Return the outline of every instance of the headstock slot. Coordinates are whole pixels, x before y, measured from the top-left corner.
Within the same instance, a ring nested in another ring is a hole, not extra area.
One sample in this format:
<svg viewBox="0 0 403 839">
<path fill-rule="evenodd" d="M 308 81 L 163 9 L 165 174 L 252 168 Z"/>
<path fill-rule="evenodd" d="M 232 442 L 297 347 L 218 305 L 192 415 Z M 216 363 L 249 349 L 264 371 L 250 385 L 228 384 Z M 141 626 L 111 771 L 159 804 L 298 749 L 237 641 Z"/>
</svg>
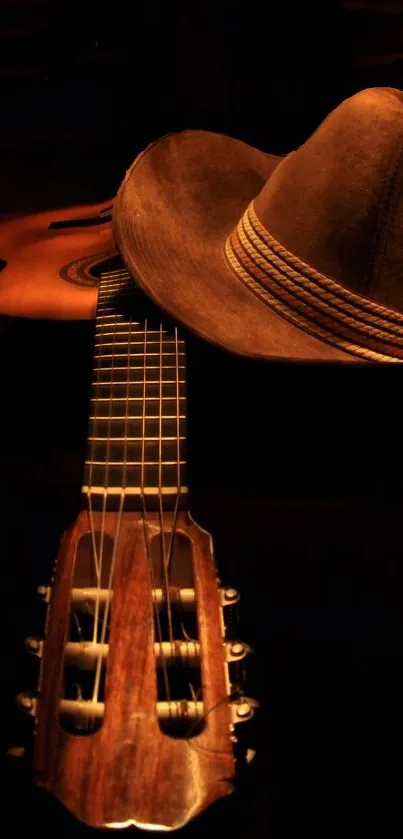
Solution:
<svg viewBox="0 0 403 839">
<path fill-rule="evenodd" d="M 112 603 L 112 587 L 110 583 L 114 546 L 114 541 L 110 535 L 99 530 L 82 534 L 77 544 L 74 565 L 62 669 L 61 694 L 58 715 L 60 724 L 63 730 L 71 734 L 89 735 L 95 733 L 102 724 L 103 714 L 94 713 L 94 706 L 104 704 L 109 631 Z"/>
<path fill-rule="evenodd" d="M 196 593 L 194 575 L 192 542 L 186 534 L 180 531 L 161 531 L 150 539 L 152 597 L 154 618 L 154 643 L 157 683 L 157 708 L 159 727 L 163 733 L 176 738 L 186 738 L 200 734 L 204 727 L 201 665 Z"/>
</svg>

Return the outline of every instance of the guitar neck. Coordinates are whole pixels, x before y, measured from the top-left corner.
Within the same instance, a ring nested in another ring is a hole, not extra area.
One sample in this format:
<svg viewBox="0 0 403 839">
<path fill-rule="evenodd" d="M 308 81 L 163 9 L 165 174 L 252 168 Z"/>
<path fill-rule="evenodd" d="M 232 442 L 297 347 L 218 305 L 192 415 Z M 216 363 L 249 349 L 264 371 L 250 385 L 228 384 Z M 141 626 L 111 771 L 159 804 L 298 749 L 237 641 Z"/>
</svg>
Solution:
<svg viewBox="0 0 403 839">
<path fill-rule="evenodd" d="M 186 507 L 187 493 L 185 471 L 186 413 L 185 345 L 174 326 L 168 327 L 161 323 L 159 312 L 139 291 L 120 260 L 116 258 L 115 263 L 101 276 L 95 325 L 95 335 L 88 438 L 82 494 L 93 509 L 156 509 L 162 504 L 166 510 Z"/>
</svg>

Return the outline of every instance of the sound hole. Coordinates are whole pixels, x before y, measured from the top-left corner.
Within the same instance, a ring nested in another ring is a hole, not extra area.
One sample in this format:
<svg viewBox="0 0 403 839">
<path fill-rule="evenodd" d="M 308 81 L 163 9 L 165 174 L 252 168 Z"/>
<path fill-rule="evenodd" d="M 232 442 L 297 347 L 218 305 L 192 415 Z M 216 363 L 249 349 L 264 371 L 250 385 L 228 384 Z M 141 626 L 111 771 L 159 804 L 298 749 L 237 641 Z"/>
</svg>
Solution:
<svg viewBox="0 0 403 839">
<path fill-rule="evenodd" d="M 59 721 L 62 728 L 72 734 L 92 734 L 101 727 L 105 700 L 105 680 L 107 661 L 112 595 L 110 576 L 113 551 L 113 540 L 109 535 L 98 531 L 93 534 L 87 533 L 80 538 L 77 546 L 70 602 L 69 616 L 64 657 L 62 693 L 59 709 Z"/>
<path fill-rule="evenodd" d="M 204 727 L 202 706 L 203 696 L 197 609 L 193 567 L 193 553 L 192 544 L 188 536 L 180 532 L 174 534 L 166 532 L 154 537 L 151 542 L 151 555 L 153 572 L 152 587 L 154 591 L 154 631 L 157 685 L 158 719 L 161 730 L 169 736 L 179 738 L 196 736 Z"/>
</svg>

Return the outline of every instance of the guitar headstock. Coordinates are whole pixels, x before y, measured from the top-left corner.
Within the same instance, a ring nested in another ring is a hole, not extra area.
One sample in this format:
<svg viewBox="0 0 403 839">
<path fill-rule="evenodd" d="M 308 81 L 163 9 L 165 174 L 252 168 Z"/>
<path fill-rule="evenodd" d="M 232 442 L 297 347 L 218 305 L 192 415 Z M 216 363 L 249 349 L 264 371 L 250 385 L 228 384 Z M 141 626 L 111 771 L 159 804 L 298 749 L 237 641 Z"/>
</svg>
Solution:
<svg viewBox="0 0 403 839">
<path fill-rule="evenodd" d="M 35 694 L 19 696 L 20 708 L 35 718 L 34 770 L 37 781 L 63 802 L 81 821 L 96 827 L 124 827 L 132 824 L 145 829 L 174 829 L 184 825 L 218 799 L 232 791 L 239 765 L 251 758 L 240 732 L 253 716 L 256 703 L 245 695 L 245 663 L 251 648 L 240 638 L 238 616 L 239 594 L 234 588 L 221 586 L 215 569 L 210 535 L 195 524 L 187 512 L 164 513 L 163 529 L 158 512 L 148 513 L 146 519 L 139 513 L 82 513 L 63 539 L 52 586 L 42 586 L 37 592 L 47 605 L 46 637 L 26 639 L 27 648 L 40 662 L 39 688 Z"/>
</svg>

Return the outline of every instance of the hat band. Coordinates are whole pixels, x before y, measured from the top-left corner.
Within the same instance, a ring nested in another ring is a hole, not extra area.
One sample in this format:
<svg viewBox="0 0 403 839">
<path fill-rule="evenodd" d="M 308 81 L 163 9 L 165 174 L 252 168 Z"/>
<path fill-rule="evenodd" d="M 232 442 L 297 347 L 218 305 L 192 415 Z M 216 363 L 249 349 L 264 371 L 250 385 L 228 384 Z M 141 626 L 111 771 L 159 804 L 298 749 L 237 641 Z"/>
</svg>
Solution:
<svg viewBox="0 0 403 839">
<path fill-rule="evenodd" d="M 258 219 L 252 201 L 236 228 L 227 240 L 225 250 L 229 264 L 239 278 L 258 296 L 277 313 L 308 333 L 349 353 L 369 361 L 403 362 L 403 315 L 396 311 L 376 302 L 363 297 L 317 271 L 292 254 L 271 236 Z"/>
</svg>

